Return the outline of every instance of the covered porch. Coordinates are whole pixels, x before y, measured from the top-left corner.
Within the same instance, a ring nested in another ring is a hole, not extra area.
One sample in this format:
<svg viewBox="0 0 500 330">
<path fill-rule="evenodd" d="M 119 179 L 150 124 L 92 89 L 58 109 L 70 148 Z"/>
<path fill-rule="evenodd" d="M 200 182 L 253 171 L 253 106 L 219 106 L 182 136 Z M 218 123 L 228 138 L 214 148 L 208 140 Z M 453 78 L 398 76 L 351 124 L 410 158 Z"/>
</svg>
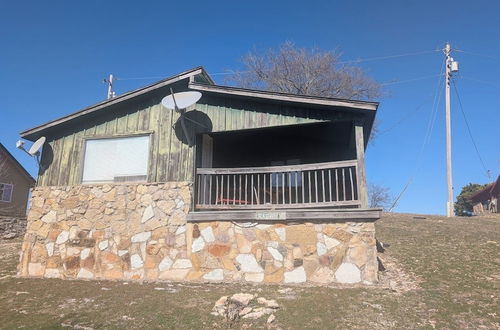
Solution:
<svg viewBox="0 0 500 330">
<path fill-rule="evenodd" d="M 347 120 L 332 122 L 323 122 L 247 130 L 230 131 L 200 135 L 197 140 L 197 156 L 194 189 L 194 212 L 241 210 L 330 209 L 355 209 L 359 210 L 367 208 L 366 185 L 364 170 L 364 159 L 365 139 L 362 124 Z"/>
</svg>

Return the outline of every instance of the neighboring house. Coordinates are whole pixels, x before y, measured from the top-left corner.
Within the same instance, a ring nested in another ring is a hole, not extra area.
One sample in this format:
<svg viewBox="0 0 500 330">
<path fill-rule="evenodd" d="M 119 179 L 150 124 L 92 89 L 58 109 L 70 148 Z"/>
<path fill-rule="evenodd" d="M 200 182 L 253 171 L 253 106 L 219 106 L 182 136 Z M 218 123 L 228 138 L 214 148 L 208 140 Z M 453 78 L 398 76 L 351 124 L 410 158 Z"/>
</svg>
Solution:
<svg viewBox="0 0 500 330">
<path fill-rule="evenodd" d="M 380 209 L 368 209 L 367 200 L 364 154 L 379 103 L 268 92 L 215 85 L 203 68 L 199 67 L 22 132 L 21 137 L 33 141 L 45 135 L 37 188 L 33 192 L 26 242 L 20 266 L 20 274 L 26 276 L 93 278 L 271 282 L 285 283 L 376 282 L 377 274 L 374 222 L 380 215 Z M 200 91 L 203 97 L 183 115 L 162 107 L 161 101 L 173 88 L 173 92 Z"/>
<path fill-rule="evenodd" d="M 26 216 L 26 210 L 30 188 L 35 185 L 35 180 L 0 142 L 0 216 L 18 216 L 22 217 Z"/>
<path fill-rule="evenodd" d="M 491 213 L 499 213 L 500 211 L 499 204 L 498 206 L 500 195 L 500 175 L 495 182 L 491 183 L 481 190 L 468 198 L 474 203 L 473 212 L 475 215 L 479 215 Z"/>
</svg>

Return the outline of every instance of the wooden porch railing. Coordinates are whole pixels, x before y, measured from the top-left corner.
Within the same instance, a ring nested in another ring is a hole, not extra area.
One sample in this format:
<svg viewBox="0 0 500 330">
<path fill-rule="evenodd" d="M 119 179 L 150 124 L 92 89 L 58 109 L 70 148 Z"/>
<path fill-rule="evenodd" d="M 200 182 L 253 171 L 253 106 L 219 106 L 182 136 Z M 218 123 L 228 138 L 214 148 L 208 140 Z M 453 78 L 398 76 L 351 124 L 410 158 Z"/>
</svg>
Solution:
<svg viewBox="0 0 500 330">
<path fill-rule="evenodd" d="M 243 168 L 198 168 L 196 172 L 195 191 L 195 209 L 263 209 L 286 208 L 299 208 L 333 206 L 360 207 L 357 177 L 357 161 L 353 160 L 312 164 Z"/>
</svg>

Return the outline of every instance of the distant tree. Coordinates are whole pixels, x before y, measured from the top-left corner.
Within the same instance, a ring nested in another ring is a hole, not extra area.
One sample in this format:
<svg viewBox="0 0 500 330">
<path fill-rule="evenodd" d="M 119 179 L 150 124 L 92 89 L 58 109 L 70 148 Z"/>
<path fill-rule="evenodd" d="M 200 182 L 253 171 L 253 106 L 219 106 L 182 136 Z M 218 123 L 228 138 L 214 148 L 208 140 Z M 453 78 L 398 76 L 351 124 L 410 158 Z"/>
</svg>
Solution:
<svg viewBox="0 0 500 330">
<path fill-rule="evenodd" d="M 470 183 L 463 187 L 460 193 L 457 197 L 454 207 L 456 215 L 461 216 L 471 216 L 473 213 L 473 203 L 468 199 L 473 195 L 487 186 L 487 185 L 476 184 L 474 183 Z"/>
<path fill-rule="evenodd" d="M 254 51 L 250 52 L 241 59 L 246 69 L 229 76 L 228 82 L 244 88 L 248 88 L 295 94 L 365 100 L 370 100 L 381 96 L 381 88 L 380 84 L 368 77 L 360 67 L 343 65 L 340 61 L 340 54 L 333 51 L 321 51 L 316 48 L 309 49 L 296 47 L 293 42 L 286 42 L 275 49 L 269 49 L 263 52 Z"/>
<path fill-rule="evenodd" d="M 372 184 L 368 184 L 368 192 L 369 208 L 382 208 L 383 210 L 387 210 L 391 203 L 392 199 L 389 188 L 374 184 L 370 183 Z"/>
</svg>

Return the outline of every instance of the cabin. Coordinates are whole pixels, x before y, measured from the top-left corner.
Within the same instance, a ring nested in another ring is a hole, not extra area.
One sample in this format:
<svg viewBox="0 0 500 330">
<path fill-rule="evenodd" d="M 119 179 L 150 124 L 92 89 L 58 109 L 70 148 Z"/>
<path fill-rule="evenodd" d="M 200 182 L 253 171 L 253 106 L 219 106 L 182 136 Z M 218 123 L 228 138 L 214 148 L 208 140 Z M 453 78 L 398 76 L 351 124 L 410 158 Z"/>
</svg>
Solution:
<svg viewBox="0 0 500 330">
<path fill-rule="evenodd" d="M 25 217 L 27 207 L 30 188 L 35 185 L 35 180 L 17 160 L 13 156 L 1 142 L 0 145 L 0 216 L 11 217 Z"/>
<path fill-rule="evenodd" d="M 32 142 L 45 136 L 37 184 L 33 192 L 32 203 L 19 271 L 20 275 L 71 278 L 206 281 L 236 281 L 278 283 L 372 283 L 377 281 L 377 269 L 374 222 L 380 217 L 380 210 L 368 208 L 364 156 L 379 103 L 278 93 L 216 85 L 201 66 L 150 85 L 113 98 L 22 132 L 21 137 Z M 188 91 L 201 92 L 201 99 L 183 111 L 170 110 L 161 105 L 164 96 Z"/>
<path fill-rule="evenodd" d="M 487 185 L 486 187 L 469 197 L 473 204 L 473 211 L 474 215 L 482 215 L 496 213 L 500 213 L 500 209 L 498 204 L 500 197 L 500 175 L 497 180 Z"/>
</svg>

